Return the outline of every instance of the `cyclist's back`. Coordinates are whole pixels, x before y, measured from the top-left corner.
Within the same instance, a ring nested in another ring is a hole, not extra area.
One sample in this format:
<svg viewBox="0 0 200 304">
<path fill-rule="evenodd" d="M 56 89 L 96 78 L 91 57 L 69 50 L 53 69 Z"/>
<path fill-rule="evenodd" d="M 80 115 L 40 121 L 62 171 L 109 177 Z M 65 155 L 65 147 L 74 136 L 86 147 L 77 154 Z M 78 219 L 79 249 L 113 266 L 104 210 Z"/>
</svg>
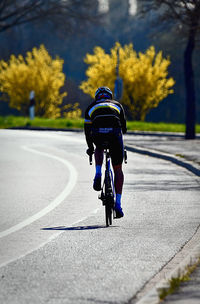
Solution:
<svg viewBox="0 0 200 304">
<path fill-rule="evenodd" d="M 125 118 L 124 111 L 121 104 L 118 102 L 114 100 L 105 99 L 101 99 L 96 101 L 95 101 L 88 107 L 86 111 L 85 118 L 86 118 L 88 123 L 92 123 L 92 127 L 95 128 L 121 128 L 124 134 L 126 131 L 126 122 Z"/>
</svg>

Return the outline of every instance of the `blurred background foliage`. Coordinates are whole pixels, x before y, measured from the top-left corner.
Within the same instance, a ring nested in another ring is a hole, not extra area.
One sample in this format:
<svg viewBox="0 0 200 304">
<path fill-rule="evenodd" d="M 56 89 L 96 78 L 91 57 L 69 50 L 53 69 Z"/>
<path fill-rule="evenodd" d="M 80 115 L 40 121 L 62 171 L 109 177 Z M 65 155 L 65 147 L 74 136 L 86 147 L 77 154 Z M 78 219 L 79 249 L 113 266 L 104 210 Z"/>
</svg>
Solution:
<svg viewBox="0 0 200 304">
<path fill-rule="evenodd" d="M 56 118 L 60 117 L 61 111 L 61 105 L 64 97 L 67 93 L 60 93 L 60 88 L 63 87 L 65 80 L 65 75 L 62 71 L 63 65 L 63 60 L 58 57 L 54 59 L 50 56 L 44 46 L 42 44 L 39 49 L 35 48 L 30 52 L 27 52 L 25 58 L 21 55 L 17 56 L 11 55 L 10 59 L 6 62 L 3 60 L 0 61 L 0 90 L 2 93 L 2 99 L 8 101 L 10 108 L 15 108 L 24 115 L 28 115 L 29 111 L 29 95 L 31 91 L 35 91 L 35 98 L 37 102 L 35 104 L 35 112 L 36 116 L 51 118 Z"/>
<path fill-rule="evenodd" d="M 114 90 L 116 77 L 116 63 L 119 59 L 119 76 L 123 81 L 123 93 L 120 101 L 125 108 L 128 118 L 132 120 L 144 121 L 148 112 L 153 108 L 156 108 L 161 101 L 174 91 L 172 88 L 175 82 L 172 77 L 168 77 L 168 68 L 170 64 L 170 60 L 167 58 L 163 58 L 162 51 L 156 54 L 154 46 L 152 46 L 144 53 L 140 52 L 137 54 L 132 44 L 126 45 L 123 47 L 117 42 L 108 55 L 101 47 L 94 47 L 94 54 L 87 54 L 84 61 L 89 65 L 88 69 L 86 70 L 87 80 L 82 82 L 80 88 L 86 93 L 93 97 L 97 87 L 104 86 L 108 86 L 113 92 Z"/>
<path fill-rule="evenodd" d="M 71 104 L 72 106 L 78 102 L 82 112 L 91 101 L 91 97 L 80 90 L 80 83 L 87 80 L 85 73 L 88 67 L 84 60 L 87 53 L 92 54 L 94 47 L 99 46 L 108 54 L 117 40 L 122 47 L 126 44 L 132 43 L 136 52 L 141 52 L 145 53 L 150 46 L 154 45 L 156 53 L 162 50 L 163 58 L 170 56 L 171 63 L 168 69 L 170 75 L 175 81 L 174 90 L 174 94 L 170 94 L 153 109 L 146 115 L 146 121 L 185 122 L 185 92 L 183 66 L 183 55 L 185 44 L 185 40 L 179 34 L 179 30 L 178 26 L 170 26 L 170 24 L 160 23 L 153 24 L 156 12 L 150 12 L 142 19 L 139 13 L 142 0 L 137 2 L 137 14 L 130 14 L 130 2 L 127 0 L 109 0 L 109 10 L 103 13 L 99 12 L 99 0 L 86 1 L 76 1 L 48 1 L 52 5 L 45 14 L 45 1 L 36 1 L 44 5 L 41 15 L 33 15 L 31 21 L 31 14 L 29 14 L 29 20 L 23 20 L 18 24 L 14 24 L 6 28 L 1 27 L 1 6 L 0 9 L 0 59 L 5 61 L 9 60 L 11 54 L 25 56 L 27 51 L 31 51 L 34 47 L 39 48 L 42 43 L 50 55 L 55 59 L 57 55 L 64 60 L 63 69 L 66 79 L 63 87 L 60 93 L 67 92 L 67 96 L 63 97 L 62 106 Z M 200 64 L 199 49 L 196 48 L 193 60 L 195 76 L 196 92 L 196 96 L 200 96 L 200 72 L 199 68 Z M 11 110 L 5 102 L 0 102 L 0 114 L 16 114 L 19 112 Z M 200 123 L 200 101 L 197 97 L 197 122 Z M 18 1 L 5 1 L 11 4 L 25 2 L 22 0 Z M 62 5 L 67 3 L 68 8 Z"/>
</svg>

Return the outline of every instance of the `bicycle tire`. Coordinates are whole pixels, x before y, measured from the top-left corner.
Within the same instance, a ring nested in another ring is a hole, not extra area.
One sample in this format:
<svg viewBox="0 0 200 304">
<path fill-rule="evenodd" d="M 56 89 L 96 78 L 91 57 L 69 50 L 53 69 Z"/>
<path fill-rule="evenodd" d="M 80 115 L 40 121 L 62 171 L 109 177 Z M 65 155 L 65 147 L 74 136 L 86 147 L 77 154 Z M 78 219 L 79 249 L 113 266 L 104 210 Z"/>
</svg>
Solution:
<svg viewBox="0 0 200 304">
<path fill-rule="evenodd" d="M 105 183 L 105 210 L 106 226 L 112 225 L 113 201 L 113 193 L 111 183 L 111 175 L 109 171 L 106 172 Z"/>
<path fill-rule="evenodd" d="M 107 228 L 108 226 L 112 225 L 112 208 L 110 204 L 108 203 L 106 203 L 105 208 L 105 212 L 106 224 Z"/>
</svg>

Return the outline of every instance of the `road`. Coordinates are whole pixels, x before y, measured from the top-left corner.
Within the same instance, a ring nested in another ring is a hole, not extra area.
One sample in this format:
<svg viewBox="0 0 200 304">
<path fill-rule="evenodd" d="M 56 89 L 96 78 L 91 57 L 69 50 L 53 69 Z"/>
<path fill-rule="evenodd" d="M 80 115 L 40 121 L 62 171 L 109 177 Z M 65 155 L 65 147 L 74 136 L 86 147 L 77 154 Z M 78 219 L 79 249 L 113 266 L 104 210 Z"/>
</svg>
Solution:
<svg viewBox="0 0 200 304">
<path fill-rule="evenodd" d="M 101 201 L 97 199 L 97 193 L 92 190 L 92 183 L 94 172 L 94 166 L 89 166 L 87 157 L 85 153 L 86 148 L 83 133 L 45 132 L 0 130 L 0 140 L 1 144 L 0 157 L 0 283 L 0 303 L 84 303 L 127 303 L 182 247 L 194 234 L 199 224 L 200 216 L 199 191 L 199 185 L 194 175 L 186 170 L 166 161 L 128 152 L 128 165 L 124 165 L 125 180 L 123 200 L 124 219 L 115 220 L 113 227 L 105 228 L 104 217 L 104 211 L 101 205 Z"/>
</svg>

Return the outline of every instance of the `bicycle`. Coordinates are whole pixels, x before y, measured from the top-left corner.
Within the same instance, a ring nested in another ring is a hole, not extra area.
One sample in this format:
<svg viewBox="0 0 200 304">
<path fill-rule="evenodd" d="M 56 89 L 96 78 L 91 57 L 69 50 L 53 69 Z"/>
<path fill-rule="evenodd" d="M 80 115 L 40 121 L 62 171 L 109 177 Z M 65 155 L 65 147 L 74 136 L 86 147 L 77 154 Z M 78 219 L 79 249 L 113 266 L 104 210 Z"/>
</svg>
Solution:
<svg viewBox="0 0 200 304">
<path fill-rule="evenodd" d="M 106 225 L 107 227 L 111 225 L 112 225 L 112 219 L 116 217 L 114 217 L 115 211 L 114 212 L 115 202 L 115 195 L 114 182 L 113 173 L 111 168 L 109 148 L 105 145 L 104 151 L 105 157 L 105 170 L 103 186 L 102 185 L 101 193 L 98 198 L 102 201 L 102 205 L 105 206 L 105 217 Z M 124 162 L 127 163 L 127 152 L 125 148 L 124 151 Z M 89 160 L 91 166 L 92 164 L 92 155 L 90 155 L 90 159 Z"/>
</svg>

